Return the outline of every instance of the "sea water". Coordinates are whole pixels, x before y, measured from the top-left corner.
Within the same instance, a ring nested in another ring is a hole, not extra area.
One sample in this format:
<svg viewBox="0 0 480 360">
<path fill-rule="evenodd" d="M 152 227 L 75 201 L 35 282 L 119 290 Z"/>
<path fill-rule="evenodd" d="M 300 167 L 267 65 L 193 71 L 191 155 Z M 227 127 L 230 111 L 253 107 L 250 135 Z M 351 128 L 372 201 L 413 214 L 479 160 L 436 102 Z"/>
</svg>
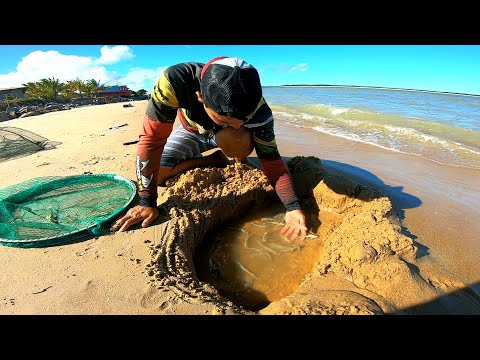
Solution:
<svg viewBox="0 0 480 360">
<path fill-rule="evenodd" d="M 293 126 L 306 128 L 332 135 L 377 146 L 393 151 L 420 156 L 439 163 L 453 166 L 480 169 L 480 96 L 464 94 L 445 93 L 414 90 L 359 87 L 309 86 L 263 87 L 263 95 L 273 111 L 276 121 L 283 121 Z"/>
</svg>

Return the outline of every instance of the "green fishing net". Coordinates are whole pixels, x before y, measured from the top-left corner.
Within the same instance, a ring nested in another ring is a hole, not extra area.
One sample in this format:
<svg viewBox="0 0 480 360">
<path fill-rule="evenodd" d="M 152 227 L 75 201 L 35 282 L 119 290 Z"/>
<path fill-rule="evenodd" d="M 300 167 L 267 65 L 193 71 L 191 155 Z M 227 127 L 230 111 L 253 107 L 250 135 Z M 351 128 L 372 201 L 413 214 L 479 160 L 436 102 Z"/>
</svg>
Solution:
<svg viewBox="0 0 480 360">
<path fill-rule="evenodd" d="M 112 220 L 130 205 L 136 196 L 136 185 L 130 180 L 114 174 L 85 174 L 81 175 L 63 177 L 53 176 L 35 178 L 0 190 L 0 244 L 7 246 L 22 247 L 41 247 L 70 242 L 89 235 L 101 235 L 107 231 Z"/>
<path fill-rule="evenodd" d="M 0 162 L 31 154 L 41 150 L 53 148 L 60 143 L 58 142 L 53 142 L 39 135 L 24 129 L 13 127 L 0 127 Z"/>
</svg>

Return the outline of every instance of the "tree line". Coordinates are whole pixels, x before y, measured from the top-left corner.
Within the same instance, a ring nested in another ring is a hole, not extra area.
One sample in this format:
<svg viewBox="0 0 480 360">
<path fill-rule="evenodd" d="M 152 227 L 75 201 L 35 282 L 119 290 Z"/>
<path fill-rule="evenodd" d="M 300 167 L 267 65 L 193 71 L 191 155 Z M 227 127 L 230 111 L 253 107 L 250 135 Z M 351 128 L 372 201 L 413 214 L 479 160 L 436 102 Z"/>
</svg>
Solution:
<svg viewBox="0 0 480 360">
<path fill-rule="evenodd" d="M 44 78 L 38 81 L 22 84 L 26 89 L 24 98 L 18 99 L 8 96 L 3 99 L 3 102 L 7 102 L 11 104 L 20 103 L 26 103 L 37 100 L 42 101 L 63 101 L 78 98 L 85 99 L 83 98 L 92 99 L 97 98 L 98 94 L 107 88 L 107 86 L 94 79 L 86 80 L 82 80 L 77 77 L 76 79 L 67 81 L 66 83 L 60 82 L 60 80 L 54 77 L 50 78 Z M 146 96 L 148 92 L 144 89 L 137 91 L 131 91 L 132 97 Z"/>
</svg>

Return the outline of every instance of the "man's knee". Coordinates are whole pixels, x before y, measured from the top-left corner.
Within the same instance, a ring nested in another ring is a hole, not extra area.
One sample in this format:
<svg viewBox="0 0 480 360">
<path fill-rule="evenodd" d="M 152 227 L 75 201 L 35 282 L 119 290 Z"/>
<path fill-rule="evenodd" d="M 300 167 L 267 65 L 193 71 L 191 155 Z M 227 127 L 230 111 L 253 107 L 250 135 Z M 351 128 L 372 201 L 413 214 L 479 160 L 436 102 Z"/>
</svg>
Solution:
<svg viewBox="0 0 480 360">
<path fill-rule="evenodd" d="M 164 166 L 160 166 L 158 174 L 158 183 L 159 187 L 161 184 L 162 186 L 166 179 L 167 179 L 173 176 L 173 172 L 174 167 Z"/>
<path fill-rule="evenodd" d="M 233 158 L 243 159 L 253 152 L 253 140 L 251 132 L 246 128 L 242 126 L 240 129 L 235 129 L 231 127 L 227 127 L 222 129 L 216 133 L 215 140 L 216 142 L 222 150 L 228 157 Z"/>
</svg>

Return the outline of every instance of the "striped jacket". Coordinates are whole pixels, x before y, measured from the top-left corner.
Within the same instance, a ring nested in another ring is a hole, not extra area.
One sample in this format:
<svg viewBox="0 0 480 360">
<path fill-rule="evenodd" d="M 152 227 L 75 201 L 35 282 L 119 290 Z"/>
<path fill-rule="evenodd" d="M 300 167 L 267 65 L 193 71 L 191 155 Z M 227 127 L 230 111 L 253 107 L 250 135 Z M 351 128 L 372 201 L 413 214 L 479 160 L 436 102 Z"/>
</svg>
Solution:
<svg viewBox="0 0 480 360">
<path fill-rule="evenodd" d="M 174 122 L 177 115 L 185 130 L 201 133 L 218 132 L 222 127 L 211 120 L 205 111 L 202 103 L 198 101 L 196 92 L 200 90 L 200 76 L 204 63 L 188 62 L 171 66 L 164 70 L 155 85 L 148 103 L 138 144 L 136 170 L 139 186 L 140 204 L 146 206 L 156 206 L 157 196 L 157 181 L 161 155 L 168 137 L 172 131 Z M 287 210 L 301 209 L 295 192 L 288 168 L 278 152 L 274 131 L 274 118 L 271 110 L 263 96 L 252 117 L 242 124 L 252 132 L 256 153 L 266 175 Z"/>
</svg>

